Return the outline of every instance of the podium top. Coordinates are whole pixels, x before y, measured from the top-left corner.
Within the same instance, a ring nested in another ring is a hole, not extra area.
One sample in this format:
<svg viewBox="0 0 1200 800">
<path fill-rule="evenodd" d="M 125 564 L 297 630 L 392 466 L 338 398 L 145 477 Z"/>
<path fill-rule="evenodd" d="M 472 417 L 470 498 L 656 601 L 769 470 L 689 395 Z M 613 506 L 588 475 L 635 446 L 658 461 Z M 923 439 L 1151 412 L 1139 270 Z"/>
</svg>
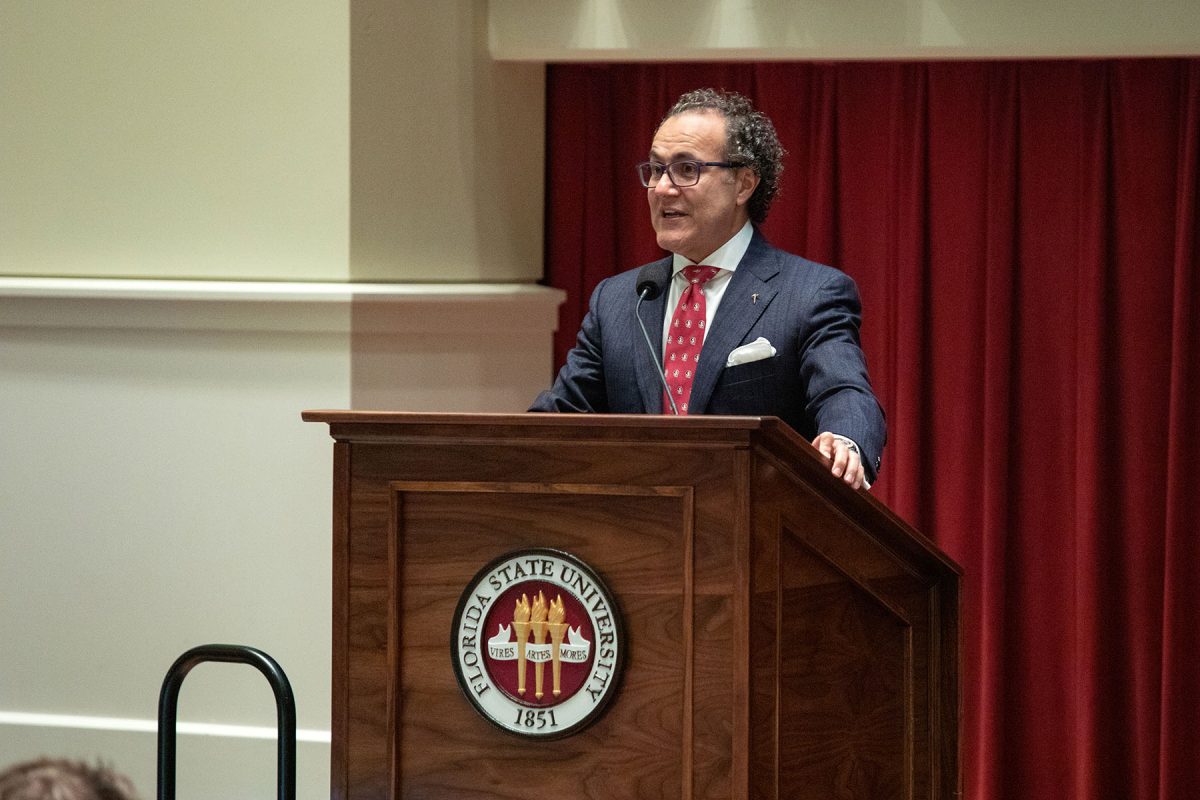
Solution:
<svg viewBox="0 0 1200 800">
<path fill-rule="evenodd" d="M 934 559 L 942 568 L 961 575 L 963 570 L 930 541 L 865 490 L 854 490 L 830 473 L 827 459 L 785 422 L 774 416 L 683 416 L 632 414 L 462 413 L 337 410 L 306 410 L 302 414 L 303 421 L 329 424 L 332 438 L 343 444 L 380 444 L 393 443 L 437 445 L 452 442 L 489 446 L 520 442 L 564 445 L 581 444 L 720 447 L 766 451 L 798 479 L 811 486 L 844 514 L 870 530 L 893 528 L 904 532 L 894 540 L 907 543 L 902 548 Z"/>
<path fill-rule="evenodd" d="M 353 410 L 305 410 L 301 416 L 305 422 L 329 423 L 331 436 L 339 442 L 428 439 L 513 440 L 527 439 L 573 441 L 609 441 L 729 444 L 747 446 L 754 440 L 802 452 L 823 466 L 825 460 L 795 430 L 775 416 L 726 416 L 708 415 L 684 416 L 634 414 L 522 413 L 462 413 Z"/>
<path fill-rule="evenodd" d="M 634 414 L 588 414 L 528 412 L 524 413 L 476 413 L 317 409 L 302 411 L 303 421 L 333 424 L 428 426 L 432 427 L 455 426 L 470 426 L 556 428 L 593 428 L 616 427 L 641 431 L 660 429 L 678 432 L 685 428 L 709 430 L 760 430 L 780 427 L 791 429 L 776 416 L 727 416 L 707 415 L 685 416 Z"/>
</svg>

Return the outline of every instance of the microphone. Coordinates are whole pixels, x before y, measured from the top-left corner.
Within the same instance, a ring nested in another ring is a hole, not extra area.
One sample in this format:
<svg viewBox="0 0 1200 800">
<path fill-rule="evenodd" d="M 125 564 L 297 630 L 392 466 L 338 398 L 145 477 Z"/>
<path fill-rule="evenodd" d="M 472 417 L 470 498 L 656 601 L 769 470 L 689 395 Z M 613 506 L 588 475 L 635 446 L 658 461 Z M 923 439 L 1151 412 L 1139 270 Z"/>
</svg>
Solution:
<svg viewBox="0 0 1200 800">
<path fill-rule="evenodd" d="M 658 297 L 670 276 L 667 269 L 663 269 L 662 265 L 648 264 L 640 270 L 637 278 L 636 291 L 640 298 L 644 300 L 652 300 Z"/>
<path fill-rule="evenodd" d="M 643 301 L 656 299 L 662 292 L 670 276 L 670 266 L 666 264 L 651 264 L 642 268 L 638 274 L 636 288 L 638 299 L 635 309 L 635 315 L 657 370 L 658 375 L 673 414 L 678 415 L 678 410 L 666 380 L 659 354 L 654 347 L 640 315 L 640 307 Z"/>
</svg>

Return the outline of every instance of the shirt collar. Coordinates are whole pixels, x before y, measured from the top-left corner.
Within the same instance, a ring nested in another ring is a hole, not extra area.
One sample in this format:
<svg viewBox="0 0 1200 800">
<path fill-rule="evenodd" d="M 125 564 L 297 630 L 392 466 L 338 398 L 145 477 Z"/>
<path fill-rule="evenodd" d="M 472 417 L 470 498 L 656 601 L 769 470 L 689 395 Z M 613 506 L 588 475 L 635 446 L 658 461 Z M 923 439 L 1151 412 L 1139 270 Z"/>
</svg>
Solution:
<svg viewBox="0 0 1200 800">
<path fill-rule="evenodd" d="M 748 220 L 738 232 L 715 251 L 701 262 L 695 262 L 677 253 L 673 254 L 673 275 L 678 273 L 683 268 L 699 263 L 730 271 L 734 271 L 748 249 L 753 236 L 753 223 Z"/>
</svg>

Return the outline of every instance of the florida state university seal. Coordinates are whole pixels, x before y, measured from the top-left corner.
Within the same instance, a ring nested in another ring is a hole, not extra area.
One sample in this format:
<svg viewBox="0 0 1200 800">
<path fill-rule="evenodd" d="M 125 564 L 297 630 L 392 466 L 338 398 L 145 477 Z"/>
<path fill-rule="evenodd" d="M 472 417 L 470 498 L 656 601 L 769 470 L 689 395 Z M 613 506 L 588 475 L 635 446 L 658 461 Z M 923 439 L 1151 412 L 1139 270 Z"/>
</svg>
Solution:
<svg viewBox="0 0 1200 800">
<path fill-rule="evenodd" d="M 539 739 L 560 738 L 577 732 L 596 720 L 615 691 L 623 658 L 623 629 L 614 598 L 594 571 L 569 553 L 541 548 L 509 552 L 483 567 L 464 590 L 454 613 L 451 646 L 453 665 L 464 695 L 486 719 L 508 732 Z"/>
</svg>

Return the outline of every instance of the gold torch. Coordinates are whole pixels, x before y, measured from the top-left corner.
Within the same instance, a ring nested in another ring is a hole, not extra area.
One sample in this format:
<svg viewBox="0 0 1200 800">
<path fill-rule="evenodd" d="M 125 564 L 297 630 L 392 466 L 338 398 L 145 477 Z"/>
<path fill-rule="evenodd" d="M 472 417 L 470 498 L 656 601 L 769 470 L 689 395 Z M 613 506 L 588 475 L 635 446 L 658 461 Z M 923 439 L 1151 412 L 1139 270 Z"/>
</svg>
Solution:
<svg viewBox="0 0 1200 800">
<path fill-rule="evenodd" d="M 564 604 L 559 594 L 554 602 L 550 603 L 548 625 L 552 643 L 553 694 L 557 697 L 561 694 L 561 647 L 568 625 L 564 622 L 565 616 Z"/>
<path fill-rule="evenodd" d="M 523 696 L 526 691 L 526 646 L 530 628 L 530 606 L 526 595 L 522 594 L 521 599 L 516 601 L 513 622 L 517 637 L 518 655 L 518 693 Z"/>
<path fill-rule="evenodd" d="M 535 599 L 532 608 L 532 624 L 535 644 L 545 644 L 547 630 L 547 608 L 543 592 L 539 591 L 538 595 Z M 535 697 L 540 700 L 544 695 L 544 662 L 538 661 L 535 665 Z"/>
</svg>

